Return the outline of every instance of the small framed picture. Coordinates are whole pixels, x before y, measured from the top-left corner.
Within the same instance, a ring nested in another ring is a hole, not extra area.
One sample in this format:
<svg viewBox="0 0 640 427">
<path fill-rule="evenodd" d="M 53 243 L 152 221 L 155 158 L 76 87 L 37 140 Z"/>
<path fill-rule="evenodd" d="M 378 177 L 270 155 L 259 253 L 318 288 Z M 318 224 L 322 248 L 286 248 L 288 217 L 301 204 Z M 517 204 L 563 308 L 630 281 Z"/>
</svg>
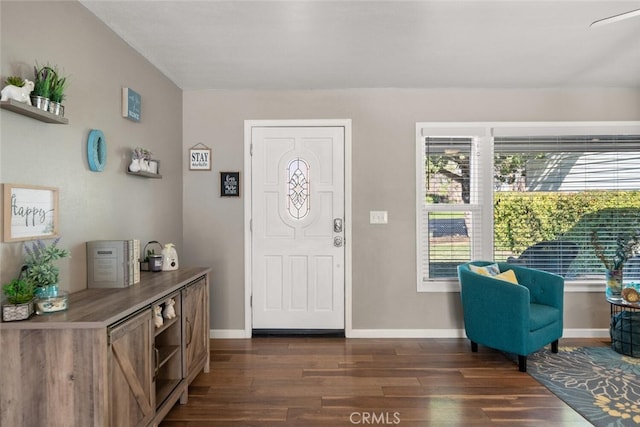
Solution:
<svg viewBox="0 0 640 427">
<path fill-rule="evenodd" d="M 122 116 L 126 118 L 135 122 L 140 122 L 141 118 L 141 95 L 129 88 L 123 87 L 122 90 Z"/>
<path fill-rule="evenodd" d="M 192 147 L 189 151 L 189 170 L 194 170 L 211 171 L 211 149 L 206 147 L 204 148 L 198 148 Z"/>
<path fill-rule="evenodd" d="M 220 197 L 240 197 L 240 172 L 220 172 Z"/>
<path fill-rule="evenodd" d="M 58 237 L 58 189 L 54 187 L 48 187 L 28 185 L 4 184 L 3 189 L 4 216 L 3 225 L 3 242 L 10 242 L 40 239 L 45 239 Z"/>
<path fill-rule="evenodd" d="M 159 161 L 157 160 L 148 160 L 149 167 L 149 171 L 150 173 L 159 174 Z"/>
</svg>

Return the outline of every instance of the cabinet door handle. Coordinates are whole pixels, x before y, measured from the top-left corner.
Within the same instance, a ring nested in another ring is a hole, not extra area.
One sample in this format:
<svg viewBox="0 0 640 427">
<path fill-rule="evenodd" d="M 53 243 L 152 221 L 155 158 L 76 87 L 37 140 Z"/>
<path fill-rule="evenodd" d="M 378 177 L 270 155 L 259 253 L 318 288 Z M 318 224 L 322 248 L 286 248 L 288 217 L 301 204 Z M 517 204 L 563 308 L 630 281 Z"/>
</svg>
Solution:
<svg viewBox="0 0 640 427">
<path fill-rule="evenodd" d="M 187 345 L 188 347 L 191 343 L 193 334 L 191 322 L 190 323 L 189 318 L 186 318 L 187 328 Z"/>
<path fill-rule="evenodd" d="M 155 361 L 154 376 L 153 378 L 154 380 L 155 381 L 159 373 L 159 369 L 160 357 L 158 348 L 154 345 L 153 345 Z"/>
</svg>

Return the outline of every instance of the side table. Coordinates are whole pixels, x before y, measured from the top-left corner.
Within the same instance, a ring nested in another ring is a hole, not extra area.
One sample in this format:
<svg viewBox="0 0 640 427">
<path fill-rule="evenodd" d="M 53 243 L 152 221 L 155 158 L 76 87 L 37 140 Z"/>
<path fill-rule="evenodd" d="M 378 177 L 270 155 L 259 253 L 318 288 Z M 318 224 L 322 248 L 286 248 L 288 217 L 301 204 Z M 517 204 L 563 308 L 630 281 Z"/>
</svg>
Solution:
<svg viewBox="0 0 640 427">
<path fill-rule="evenodd" d="M 606 298 L 610 305 L 611 314 L 610 333 L 612 345 L 612 349 L 618 353 L 633 357 L 640 357 L 640 303 L 631 303 L 619 298 Z"/>
</svg>

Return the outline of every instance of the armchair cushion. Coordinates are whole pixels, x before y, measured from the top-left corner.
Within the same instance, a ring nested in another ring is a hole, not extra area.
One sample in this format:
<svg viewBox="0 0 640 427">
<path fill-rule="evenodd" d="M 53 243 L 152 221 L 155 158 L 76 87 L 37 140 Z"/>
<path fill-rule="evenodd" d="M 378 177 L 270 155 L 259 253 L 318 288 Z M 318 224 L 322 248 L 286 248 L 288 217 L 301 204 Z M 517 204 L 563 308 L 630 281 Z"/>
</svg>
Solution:
<svg viewBox="0 0 640 427">
<path fill-rule="evenodd" d="M 469 264 L 469 268 L 475 273 L 480 274 L 486 276 L 495 276 L 501 273 L 498 264 L 494 263 L 489 265 L 480 266 Z"/>
<path fill-rule="evenodd" d="M 514 271 L 510 269 L 503 272 L 495 276 L 494 277 L 494 278 L 499 279 L 515 284 L 519 284 L 516 276 Z"/>
<path fill-rule="evenodd" d="M 530 319 L 529 330 L 533 332 L 553 323 L 556 322 L 559 316 L 559 311 L 557 308 L 545 305 L 532 303 L 530 306 Z"/>
</svg>

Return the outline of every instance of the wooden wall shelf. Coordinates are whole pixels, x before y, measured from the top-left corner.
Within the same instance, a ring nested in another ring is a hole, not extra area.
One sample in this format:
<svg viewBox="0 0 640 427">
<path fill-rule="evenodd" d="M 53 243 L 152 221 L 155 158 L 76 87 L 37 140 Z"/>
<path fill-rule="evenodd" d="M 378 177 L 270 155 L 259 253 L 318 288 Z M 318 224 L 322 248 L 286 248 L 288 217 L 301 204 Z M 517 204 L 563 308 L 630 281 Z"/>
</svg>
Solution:
<svg viewBox="0 0 640 427">
<path fill-rule="evenodd" d="M 160 179 L 162 178 L 162 175 L 160 174 L 142 171 L 136 172 L 132 172 L 127 169 L 127 174 L 136 176 L 149 178 Z"/>
<path fill-rule="evenodd" d="M 8 110 L 46 123 L 59 124 L 69 124 L 69 119 L 56 115 L 37 108 L 27 104 L 10 99 L 10 100 L 0 102 L 0 108 Z"/>
</svg>

